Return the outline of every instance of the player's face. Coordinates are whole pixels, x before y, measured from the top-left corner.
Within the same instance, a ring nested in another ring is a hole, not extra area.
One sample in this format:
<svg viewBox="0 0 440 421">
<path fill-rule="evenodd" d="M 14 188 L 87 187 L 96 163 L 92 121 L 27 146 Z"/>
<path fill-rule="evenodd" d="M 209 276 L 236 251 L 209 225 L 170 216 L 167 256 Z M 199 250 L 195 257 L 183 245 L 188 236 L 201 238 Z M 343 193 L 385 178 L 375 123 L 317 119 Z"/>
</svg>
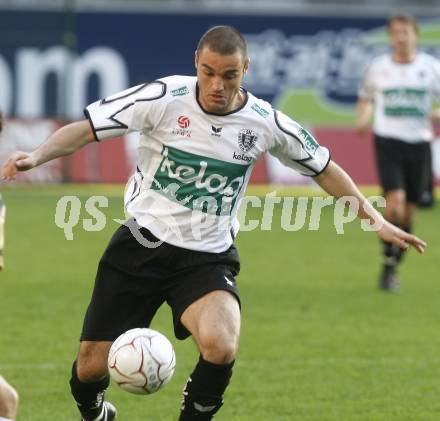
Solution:
<svg viewBox="0 0 440 421">
<path fill-rule="evenodd" d="M 241 83 L 248 67 L 248 60 L 244 58 L 242 52 L 238 49 L 234 54 L 226 55 L 222 55 L 213 51 L 206 46 L 199 54 L 196 52 L 195 62 L 196 66 L 199 89 L 199 101 L 205 111 L 221 114 L 227 113 L 239 107 L 243 100 L 240 90 Z"/>
<path fill-rule="evenodd" d="M 417 33 L 413 25 L 409 23 L 397 21 L 391 23 L 389 30 L 390 41 L 393 51 L 399 55 L 406 56 L 410 55 L 416 50 L 417 38 Z"/>
</svg>

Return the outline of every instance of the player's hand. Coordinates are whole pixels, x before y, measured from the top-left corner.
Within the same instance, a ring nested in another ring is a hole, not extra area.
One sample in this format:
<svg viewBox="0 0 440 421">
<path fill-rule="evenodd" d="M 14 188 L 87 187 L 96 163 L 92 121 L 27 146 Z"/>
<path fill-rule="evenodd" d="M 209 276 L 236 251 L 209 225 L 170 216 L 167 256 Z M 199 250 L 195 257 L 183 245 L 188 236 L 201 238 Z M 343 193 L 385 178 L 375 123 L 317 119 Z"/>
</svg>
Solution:
<svg viewBox="0 0 440 421">
<path fill-rule="evenodd" d="M 20 151 L 16 151 L 9 157 L 3 166 L 1 170 L 1 178 L 4 180 L 14 180 L 18 171 L 25 171 L 35 167 L 37 163 L 33 155 L 25 152 Z"/>
<path fill-rule="evenodd" d="M 377 232 L 379 236 L 382 240 L 390 242 L 399 247 L 406 250 L 411 246 L 415 248 L 419 253 L 423 253 L 427 243 L 419 238 L 400 229 L 387 221 L 384 221 L 383 225 Z"/>
</svg>

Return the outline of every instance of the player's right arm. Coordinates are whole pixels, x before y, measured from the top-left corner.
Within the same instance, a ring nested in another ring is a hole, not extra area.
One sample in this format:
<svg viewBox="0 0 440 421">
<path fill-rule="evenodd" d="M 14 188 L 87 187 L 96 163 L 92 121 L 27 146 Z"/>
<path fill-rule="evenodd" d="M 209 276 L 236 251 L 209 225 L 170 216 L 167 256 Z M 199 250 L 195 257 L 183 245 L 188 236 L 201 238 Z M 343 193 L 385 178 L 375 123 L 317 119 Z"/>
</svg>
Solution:
<svg viewBox="0 0 440 421">
<path fill-rule="evenodd" d="M 145 131 L 151 129 L 154 125 L 153 121 L 159 120 L 164 106 L 157 106 L 157 101 L 164 97 L 166 92 L 166 83 L 159 81 L 155 81 L 151 83 L 136 86 L 91 104 L 85 110 L 86 120 L 80 121 L 66 125 L 55 132 L 41 145 L 32 154 L 20 151 L 14 152 L 2 167 L 2 179 L 11 180 L 15 178 L 18 171 L 26 171 L 59 157 L 71 154 L 87 144 L 95 140 L 99 141 L 119 137 L 134 131 Z"/>
<path fill-rule="evenodd" d="M 3 166 L 1 171 L 2 179 L 7 180 L 14 180 L 18 171 L 26 171 L 59 157 L 71 154 L 87 144 L 95 140 L 95 136 L 92 128 L 88 120 L 81 120 L 67 125 L 57 130 L 43 143 L 34 151 L 30 153 L 19 151 L 13 152 Z"/>
</svg>

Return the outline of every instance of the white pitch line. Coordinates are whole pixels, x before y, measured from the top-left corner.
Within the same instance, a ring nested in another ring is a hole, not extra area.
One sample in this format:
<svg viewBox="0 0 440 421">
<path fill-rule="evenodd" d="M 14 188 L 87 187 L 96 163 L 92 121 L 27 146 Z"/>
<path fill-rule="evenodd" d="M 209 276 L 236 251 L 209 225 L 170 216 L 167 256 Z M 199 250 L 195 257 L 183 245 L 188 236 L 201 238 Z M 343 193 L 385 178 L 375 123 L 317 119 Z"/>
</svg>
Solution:
<svg viewBox="0 0 440 421">
<path fill-rule="evenodd" d="M 239 364 L 243 366 L 252 366 L 266 364 L 278 364 L 289 365 L 293 367 L 297 365 L 301 367 L 314 366 L 325 366 L 344 363 L 344 364 L 355 365 L 371 365 L 371 364 L 387 366 L 416 365 L 418 366 L 430 363 L 438 363 L 440 359 L 435 357 L 428 360 L 423 360 L 413 357 L 403 357 L 399 356 L 385 357 L 355 357 L 346 356 L 348 357 L 326 358 L 306 358 L 302 359 L 286 358 L 277 358 L 276 360 L 265 358 L 258 358 L 254 360 L 246 359 L 242 359 L 238 360 Z"/>
<path fill-rule="evenodd" d="M 53 370 L 62 367 L 60 364 L 51 363 L 47 362 L 48 363 L 43 363 L 35 364 L 27 363 L 5 364 L 1 364 L 0 362 L 0 370 L 12 370 L 16 369 L 25 370 Z"/>
</svg>

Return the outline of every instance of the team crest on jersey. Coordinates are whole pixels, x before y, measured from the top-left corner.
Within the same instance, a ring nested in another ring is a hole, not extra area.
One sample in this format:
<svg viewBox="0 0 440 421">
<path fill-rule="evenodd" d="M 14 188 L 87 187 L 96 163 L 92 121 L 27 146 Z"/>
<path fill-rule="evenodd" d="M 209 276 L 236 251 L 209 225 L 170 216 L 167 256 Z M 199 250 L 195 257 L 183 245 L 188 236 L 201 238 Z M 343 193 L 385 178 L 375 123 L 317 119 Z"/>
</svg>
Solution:
<svg viewBox="0 0 440 421">
<path fill-rule="evenodd" d="M 252 149 L 252 148 L 255 144 L 258 138 L 256 134 L 253 130 L 249 129 L 241 129 L 238 136 L 238 141 L 240 149 L 245 153 Z"/>
</svg>

